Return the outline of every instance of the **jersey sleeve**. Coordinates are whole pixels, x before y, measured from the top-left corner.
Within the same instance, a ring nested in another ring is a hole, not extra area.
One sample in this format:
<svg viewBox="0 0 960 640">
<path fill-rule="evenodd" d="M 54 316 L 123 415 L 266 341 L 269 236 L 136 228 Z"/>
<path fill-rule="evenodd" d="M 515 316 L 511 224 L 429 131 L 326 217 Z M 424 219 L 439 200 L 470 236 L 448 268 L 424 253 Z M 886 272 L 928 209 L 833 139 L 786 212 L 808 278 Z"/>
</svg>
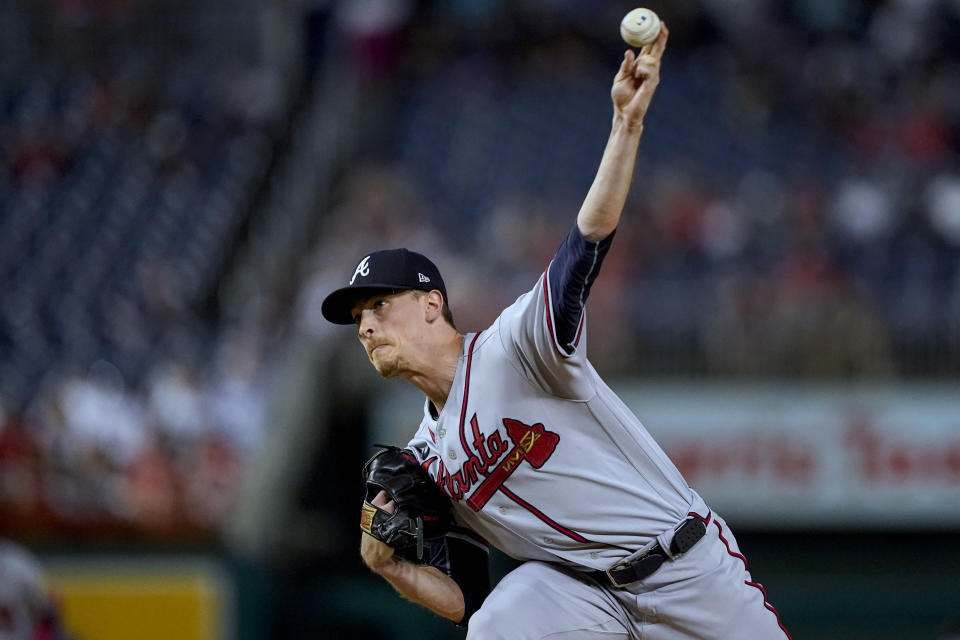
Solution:
<svg viewBox="0 0 960 640">
<path fill-rule="evenodd" d="M 534 287 L 504 310 L 498 320 L 500 334 L 505 347 L 517 360 L 525 375 L 549 393 L 572 399 L 586 399 L 594 395 L 586 355 L 586 302 L 603 260 L 612 242 L 613 234 L 598 243 L 586 241 L 575 224 Z"/>
</svg>

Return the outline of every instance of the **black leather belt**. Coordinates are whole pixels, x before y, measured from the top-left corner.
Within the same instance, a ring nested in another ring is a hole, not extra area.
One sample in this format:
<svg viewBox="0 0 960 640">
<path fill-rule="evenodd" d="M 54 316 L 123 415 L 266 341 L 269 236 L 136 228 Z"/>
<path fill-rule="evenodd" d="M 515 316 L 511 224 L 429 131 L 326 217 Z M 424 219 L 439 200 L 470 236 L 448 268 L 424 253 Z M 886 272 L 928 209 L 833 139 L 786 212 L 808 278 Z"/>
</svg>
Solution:
<svg viewBox="0 0 960 640">
<path fill-rule="evenodd" d="M 620 588 L 646 578 L 655 572 L 670 557 L 658 542 L 653 547 L 641 555 L 628 561 L 623 561 L 604 571 L 594 571 L 588 574 L 602 582 L 607 582 L 614 587 Z M 706 523 L 696 518 L 690 518 L 680 525 L 676 530 L 670 545 L 671 554 L 675 557 L 687 552 L 692 547 L 706 534 Z"/>
</svg>

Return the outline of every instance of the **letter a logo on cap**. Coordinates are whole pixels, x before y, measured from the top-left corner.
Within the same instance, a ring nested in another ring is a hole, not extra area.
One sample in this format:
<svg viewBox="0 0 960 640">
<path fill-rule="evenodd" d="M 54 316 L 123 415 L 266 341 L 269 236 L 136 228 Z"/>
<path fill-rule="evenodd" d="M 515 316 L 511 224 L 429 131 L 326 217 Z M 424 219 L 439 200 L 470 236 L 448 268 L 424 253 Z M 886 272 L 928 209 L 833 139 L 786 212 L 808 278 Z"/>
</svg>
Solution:
<svg viewBox="0 0 960 640">
<path fill-rule="evenodd" d="M 369 275 L 369 267 L 368 263 L 370 258 L 369 254 L 368 256 L 364 257 L 358 265 L 353 275 L 350 280 L 349 284 L 352 285 L 358 275 L 365 277 L 365 276 Z"/>
</svg>

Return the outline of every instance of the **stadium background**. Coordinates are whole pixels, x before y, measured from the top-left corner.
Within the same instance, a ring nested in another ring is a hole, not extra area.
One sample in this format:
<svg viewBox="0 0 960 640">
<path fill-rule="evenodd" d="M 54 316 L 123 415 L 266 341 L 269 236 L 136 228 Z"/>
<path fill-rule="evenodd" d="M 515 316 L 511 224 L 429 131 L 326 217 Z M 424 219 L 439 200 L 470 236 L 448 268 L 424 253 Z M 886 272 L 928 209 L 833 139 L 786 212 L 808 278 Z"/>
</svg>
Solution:
<svg viewBox="0 0 960 640">
<path fill-rule="evenodd" d="M 406 245 L 436 256 L 461 330 L 479 330 L 536 277 L 570 224 L 596 168 L 609 123 L 609 82 L 623 49 L 616 27 L 631 3 L 579 0 L 343 0 L 7 0 L 0 13 L 0 536 L 21 542 L 39 558 L 76 638 L 462 637 L 462 633 L 401 600 L 360 566 L 355 525 L 359 468 L 377 434 L 399 443 L 417 421 L 418 399 L 373 375 L 348 331 L 326 326 L 318 302 L 370 248 Z M 794 638 L 954 638 L 960 606 L 960 142 L 960 4 L 947 0 L 703 0 L 649 1 L 672 29 L 660 87 L 648 118 L 634 188 L 613 251 L 591 299 L 590 358 L 627 398 L 700 489 L 726 515 Z M 713 459 L 690 444 L 711 439 L 710 415 L 740 415 L 726 430 L 745 441 Z M 495 573 L 511 565 L 497 556 Z"/>
</svg>

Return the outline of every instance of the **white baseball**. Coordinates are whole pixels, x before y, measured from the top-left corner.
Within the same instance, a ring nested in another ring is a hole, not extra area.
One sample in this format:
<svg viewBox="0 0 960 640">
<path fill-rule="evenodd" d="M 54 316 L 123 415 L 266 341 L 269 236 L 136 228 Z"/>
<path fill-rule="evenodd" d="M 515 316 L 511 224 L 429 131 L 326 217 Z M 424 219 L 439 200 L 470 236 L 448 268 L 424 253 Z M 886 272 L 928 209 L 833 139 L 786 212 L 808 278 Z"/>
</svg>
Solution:
<svg viewBox="0 0 960 640">
<path fill-rule="evenodd" d="M 635 8 L 626 14 L 621 22 L 620 29 L 621 36 L 625 42 L 634 47 L 642 47 L 655 41 L 660 34 L 660 20 L 656 13 L 646 8 Z"/>
</svg>

